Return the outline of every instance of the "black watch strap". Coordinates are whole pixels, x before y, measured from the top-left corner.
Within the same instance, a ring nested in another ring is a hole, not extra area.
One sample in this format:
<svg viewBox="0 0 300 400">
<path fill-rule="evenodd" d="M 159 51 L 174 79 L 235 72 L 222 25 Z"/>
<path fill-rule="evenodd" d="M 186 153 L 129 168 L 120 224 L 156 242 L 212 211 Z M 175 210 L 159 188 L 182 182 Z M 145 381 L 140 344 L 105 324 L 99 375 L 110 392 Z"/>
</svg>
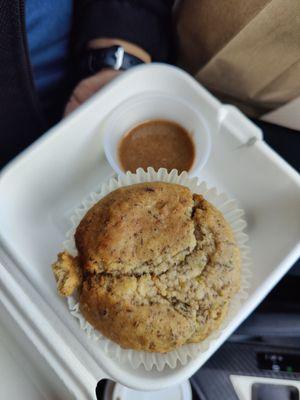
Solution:
<svg viewBox="0 0 300 400">
<path fill-rule="evenodd" d="M 93 74 L 99 71 L 104 68 L 111 68 L 115 70 L 126 70 L 133 67 L 145 63 L 140 59 L 126 52 L 122 46 L 112 46 L 112 47 L 97 49 L 91 49 L 86 52 L 80 64 L 80 71 L 83 76 L 88 76 Z"/>
</svg>

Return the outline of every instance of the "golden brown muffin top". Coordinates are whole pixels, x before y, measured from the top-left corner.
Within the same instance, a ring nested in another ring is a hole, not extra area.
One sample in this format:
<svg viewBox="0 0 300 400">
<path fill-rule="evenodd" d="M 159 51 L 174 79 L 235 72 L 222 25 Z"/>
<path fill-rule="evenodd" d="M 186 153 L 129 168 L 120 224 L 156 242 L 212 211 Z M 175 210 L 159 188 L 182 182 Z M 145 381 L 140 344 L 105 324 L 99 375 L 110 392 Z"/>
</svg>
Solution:
<svg viewBox="0 0 300 400">
<path fill-rule="evenodd" d="M 77 248 L 81 256 L 81 260 L 85 269 L 91 271 L 103 272 L 140 273 L 149 269 L 166 268 L 170 261 L 183 253 L 190 252 L 195 246 L 194 226 L 191 216 L 193 204 L 193 197 L 191 191 L 187 188 L 179 185 L 155 182 L 138 184 L 120 188 L 110 193 L 89 210 L 77 228 L 75 238 Z"/>
</svg>

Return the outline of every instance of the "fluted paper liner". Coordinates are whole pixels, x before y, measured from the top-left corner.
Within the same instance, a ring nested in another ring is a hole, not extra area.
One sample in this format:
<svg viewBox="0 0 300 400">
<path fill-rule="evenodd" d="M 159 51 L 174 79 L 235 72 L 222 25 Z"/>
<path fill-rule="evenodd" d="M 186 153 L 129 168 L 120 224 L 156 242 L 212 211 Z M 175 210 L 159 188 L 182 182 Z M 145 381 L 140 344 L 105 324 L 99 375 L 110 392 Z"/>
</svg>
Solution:
<svg viewBox="0 0 300 400">
<path fill-rule="evenodd" d="M 159 181 L 179 184 L 188 187 L 194 193 L 200 194 L 222 212 L 232 229 L 241 252 L 241 280 L 240 289 L 231 301 L 228 312 L 220 327 L 209 335 L 205 340 L 196 344 L 187 344 L 177 349 L 167 353 L 153 353 L 122 348 L 96 330 L 88 323 L 80 312 L 77 295 L 68 297 L 67 301 L 70 312 L 79 322 L 81 329 L 85 330 L 91 340 L 97 340 L 99 344 L 108 355 L 119 362 L 129 362 L 134 369 L 142 365 L 148 370 L 156 367 L 159 372 L 166 366 L 174 369 L 178 363 L 185 365 L 190 358 L 194 358 L 201 352 L 205 352 L 238 312 L 248 295 L 247 291 L 250 286 L 250 279 L 251 275 L 250 266 L 249 247 L 245 245 L 248 239 L 248 235 L 244 231 L 246 223 L 243 217 L 244 213 L 238 206 L 237 201 L 230 199 L 225 193 L 218 193 L 216 188 L 209 188 L 205 182 L 199 182 L 197 178 L 190 178 L 185 171 L 179 175 L 176 169 L 169 173 L 163 168 L 156 173 L 153 168 L 148 168 L 147 172 L 139 168 L 135 174 L 129 173 L 125 175 L 116 177 L 101 185 L 99 191 L 90 193 L 82 203 L 80 207 L 76 208 L 71 219 L 73 227 L 67 234 L 67 239 L 63 244 L 64 249 L 74 256 L 77 254 L 74 238 L 75 231 L 79 223 L 88 210 L 103 197 L 120 187 L 138 183 Z"/>
</svg>

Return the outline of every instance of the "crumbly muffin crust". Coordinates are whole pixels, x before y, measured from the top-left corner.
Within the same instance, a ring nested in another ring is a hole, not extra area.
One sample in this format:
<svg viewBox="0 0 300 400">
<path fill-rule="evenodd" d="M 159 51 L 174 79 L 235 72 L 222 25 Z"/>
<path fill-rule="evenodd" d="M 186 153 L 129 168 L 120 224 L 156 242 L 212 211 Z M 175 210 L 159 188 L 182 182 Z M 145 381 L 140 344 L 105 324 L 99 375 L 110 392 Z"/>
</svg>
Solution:
<svg viewBox="0 0 300 400">
<path fill-rule="evenodd" d="M 239 288 L 240 278 L 240 254 L 230 227 L 220 212 L 200 195 L 192 194 L 188 188 L 178 185 L 159 182 L 152 182 L 123 187 L 109 194 L 90 209 L 80 223 L 75 234 L 75 240 L 79 255 L 79 261 L 73 259 L 75 263 L 79 262 L 82 273 L 82 280 L 77 280 L 73 286 L 68 285 L 67 290 L 61 290 L 63 286 L 58 283 L 58 289 L 62 295 L 69 295 L 73 289 L 80 287 L 80 308 L 86 319 L 97 329 L 105 335 L 125 348 L 159 352 L 167 352 L 186 343 L 195 343 L 201 341 L 220 325 L 226 313 L 231 299 Z"/>
</svg>

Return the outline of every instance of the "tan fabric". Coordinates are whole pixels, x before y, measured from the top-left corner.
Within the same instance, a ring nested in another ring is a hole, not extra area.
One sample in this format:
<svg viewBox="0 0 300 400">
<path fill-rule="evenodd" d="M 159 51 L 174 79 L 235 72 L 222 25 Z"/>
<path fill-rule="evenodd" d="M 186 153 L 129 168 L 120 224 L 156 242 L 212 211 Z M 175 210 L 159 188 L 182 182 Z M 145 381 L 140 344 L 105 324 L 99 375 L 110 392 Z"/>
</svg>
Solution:
<svg viewBox="0 0 300 400">
<path fill-rule="evenodd" d="M 251 114 L 257 115 L 276 108 L 300 95 L 300 0 L 184 0 L 179 5 L 177 19 L 177 30 L 179 42 L 179 63 L 196 76 L 198 80 L 215 93 L 222 99 L 239 105 Z"/>
</svg>

